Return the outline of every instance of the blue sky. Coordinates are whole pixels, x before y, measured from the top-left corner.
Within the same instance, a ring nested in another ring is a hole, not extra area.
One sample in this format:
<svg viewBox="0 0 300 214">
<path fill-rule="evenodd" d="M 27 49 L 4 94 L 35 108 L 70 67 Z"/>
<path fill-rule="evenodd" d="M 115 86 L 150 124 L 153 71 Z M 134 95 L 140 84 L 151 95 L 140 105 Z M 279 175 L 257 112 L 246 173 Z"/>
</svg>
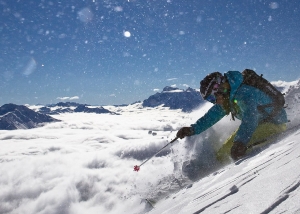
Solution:
<svg viewBox="0 0 300 214">
<path fill-rule="evenodd" d="M 271 81 L 278 80 L 291 81 L 300 78 L 299 68 L 300 64 L 300 2 L 296 0 L 264 1 L 260 0 L 234 1 L 213 0 L 209 1 L 191 0 L 142 0 L 82 0 L 57 1 L 35 0 L 22 1 L 12 0 L 0 0 L 1 15 L 0 32 L 1 37 L 0 68 L 0 104 L 10 103 L 23 104 L 46 104 L 67 101 L 99 105 L 118 104 L 126 104 L 145 99 L 157 89 L 162 90 L 163 86 L 174 85 L 180 88 L 190 87 L 198 89 L 200 80 L 207 74 L 214 71 L 242 70 L 246 68 L 253 68 Z"/>
</svg>

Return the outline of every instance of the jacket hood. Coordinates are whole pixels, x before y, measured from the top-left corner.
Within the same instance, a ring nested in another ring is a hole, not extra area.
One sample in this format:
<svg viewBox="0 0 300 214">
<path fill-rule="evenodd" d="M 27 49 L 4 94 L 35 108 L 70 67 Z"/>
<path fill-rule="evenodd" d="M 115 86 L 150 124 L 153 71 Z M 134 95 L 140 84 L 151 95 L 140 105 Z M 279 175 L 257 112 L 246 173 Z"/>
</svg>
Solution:
<svg viewBox="0 0 300 214">
<path fill-rule="evenodd" d="M 230 95 L 230 99 L 231 101 L 234 97 L 236 93 L 236 92 L 242 83 L 243 81 L 243 75 L 238 71 L 229 71 L 224 74 L 224 75 L 227 79 L 229 83 L 231 88 Z"/>
</svg>

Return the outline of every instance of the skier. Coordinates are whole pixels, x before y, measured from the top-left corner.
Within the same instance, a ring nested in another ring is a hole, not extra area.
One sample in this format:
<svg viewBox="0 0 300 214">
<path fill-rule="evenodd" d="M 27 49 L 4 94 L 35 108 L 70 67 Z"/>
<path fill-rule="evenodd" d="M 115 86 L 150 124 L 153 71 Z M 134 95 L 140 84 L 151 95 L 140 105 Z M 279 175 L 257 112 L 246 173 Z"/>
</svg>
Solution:
<svg viewBox="0 0 300 214">
<path fill-rule="evenodd" d="M 215 124 L 226 115 L 231 113 L 233 118 L 237 118 L 241 120 L 241 124 L 234 134 L 227 139 L 223 145 L 218 151 L 216 155 L 217 159 L 221 162 L 225 162 L 230 161 L 230 155 L 233 160 L 238 160 L 246 154 L 247 146 L 275 134 L 282 132 L 286 129 L 287 116 L 283 107 L 280 107 L 276 112 L 272 111 L 275 107 L 276 103 L 272 103 L 272 99 L 265 92 L 254 87 L 243 83 L 244 78 L 242 73 L 238 71 L 228 71 L 223 75 L 218 72 L 214 72 L 206 76 L 200 83 L 200 91 L 202 98 L 214 104 L 202 118 L 198 119 L 195 123 L 188 127 L 182 127 L 177 133 L 177 137 L 181 139 L 187 136 L 199 134 Z M 198 169 L 192 161 L 189 165 L 183 166 L 183 172 L 189 177 L 193 177 L 193 173 Z"/>
</svg>

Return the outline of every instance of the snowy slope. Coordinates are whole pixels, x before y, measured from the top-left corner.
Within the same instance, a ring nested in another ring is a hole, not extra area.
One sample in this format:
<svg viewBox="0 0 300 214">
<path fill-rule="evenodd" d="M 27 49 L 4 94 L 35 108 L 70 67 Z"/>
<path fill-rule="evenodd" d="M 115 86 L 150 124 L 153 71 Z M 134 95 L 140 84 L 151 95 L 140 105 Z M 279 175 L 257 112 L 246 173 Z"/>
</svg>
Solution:
<svg viewBox="0 0 300 214">
<path fill-rule="evenodd" d="M 168 198 L 159 202 L 149 214 L 198 213 L 300 213 L 300 151 L 300 147 L 299 140 L 300 130 L 296 130 L 291 133 L 265 150 L 258 154 L 237 164 L 232 164 L 221 169 L 213 173 L 197 182 L 190 188 L 184 189 Z"/>
</svg>

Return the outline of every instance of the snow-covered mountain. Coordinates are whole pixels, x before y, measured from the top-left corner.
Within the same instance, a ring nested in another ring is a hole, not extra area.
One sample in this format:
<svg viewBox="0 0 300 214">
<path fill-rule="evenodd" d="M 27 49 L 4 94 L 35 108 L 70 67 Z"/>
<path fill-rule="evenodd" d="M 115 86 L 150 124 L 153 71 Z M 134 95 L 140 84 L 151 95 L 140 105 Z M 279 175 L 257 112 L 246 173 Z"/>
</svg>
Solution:
<svg viewBox="0 0 300 214">
<path fill-rule="evenodd" d="M 285 98 L 287 103 L 292 106 L 296 105 L 300 103 L 300 80 L 295 84 L 290 86 L 286 93 L 286 97 Z"/>
<path fill-rule="evenodd" d="M 197 90 L 190 88 L 183 90 L 174 87 L 166 86 L 163 90 L 162 92 L 152 95 L 148 98 L 143 101 L 143 107 L 156 107 L 162 105 L 165 107 L 169 107 L 171 109 L 181 109 L 185 112 L 189 112 L 196 108 L 198 108 L 202 103 L 203 105 L 204 101 Z"/>
<path fill-rule="evenodd" d="M 55 119 L 50 116 L 43 114 L 38 113 L 22 105 L 8 104 L 6 104 L 0 107 L 0 130 L 7 130 L 24 129 L 28 129 L 35 128 L 39 126 L 44 123 L 55 122 L 60 121 L 56 119 Z"/>
<path fill-rule="evenodd" d="M 294 83 L 296 84 L 291 85 L 287 91 L 286 92 L 285 101 L 286 99 L 286 106 L 287 106 L 286 110 L 288 114 L 290 121 L 290 125 L 293 126 L 299 123 L 300 121 L 300 107 L 299 109 L 300 103 L 300 80 L 296 82 Z"/>
<path fill-rule="evenodd" d="M 106 109 L 101 106 L 93 106 L 85 104 L 81 104 L 73 102 L 60 102 L 56 104 L 52 104 L 44 106 L 39 105 L 34 108 L 37 112 L 45 114 L 54 115 L 54 114 L 67 113 L 79 112 L 88 113 L 105 114 L 107 113 L 112 114 L 116 114 Z"/>
<path fill-rule="evenodd" d="M 285 94 L 286 94 L 289 89 L 296 86 L 298 83 L 299 85 L 299 80 L 295 80 L 295 81 L 288 82 L 284 81 L 272 81 L 271 84 L 272 84 L 280 91 Z"/>
<path fill-rule="evenodd" d="M 84 104 L 70 103 L 66 103 L 62 103 L 54 104 L 47 106 L 38 105 L 36 106 L 30 106 L 11 104 L 6 104 L 0 107 L 0 130 L 28 129 L 35 128 L 45 124 L 46 123 L 55 122 L 60 121 L 48 115 L 52 115 L 64 113 L 84 113 L 107 114 L 117 114 L 106 109 L 102 107 L 97 107 L 89 106 Z"/>
</svg>

